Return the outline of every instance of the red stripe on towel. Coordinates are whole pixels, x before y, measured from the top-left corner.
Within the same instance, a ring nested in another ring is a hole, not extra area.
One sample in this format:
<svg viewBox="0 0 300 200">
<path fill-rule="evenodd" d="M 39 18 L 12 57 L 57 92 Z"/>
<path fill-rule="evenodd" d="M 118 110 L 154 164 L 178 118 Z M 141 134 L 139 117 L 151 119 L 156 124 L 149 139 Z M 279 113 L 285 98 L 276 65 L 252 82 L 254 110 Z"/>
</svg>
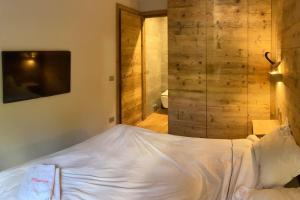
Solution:
<svg viewBox="0 0 300 200">
<path fill-rule="evenodd" d="M 32 182 L 44 183 L 48 183 L 50 181 L 41 179 L 33 178 L 32 178 Z"/>
</svg>

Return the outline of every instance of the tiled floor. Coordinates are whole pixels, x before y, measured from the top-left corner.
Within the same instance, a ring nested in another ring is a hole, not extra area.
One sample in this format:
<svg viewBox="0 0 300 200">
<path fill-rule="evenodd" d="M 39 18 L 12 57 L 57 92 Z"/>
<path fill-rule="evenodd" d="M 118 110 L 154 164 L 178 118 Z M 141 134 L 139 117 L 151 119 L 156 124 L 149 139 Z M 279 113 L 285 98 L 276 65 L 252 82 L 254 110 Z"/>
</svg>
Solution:
<svg viewBox="0 0 300 200">
<path fill-rule="evenodd" d="M 156 113 L 152 113 L 151 115 L 147 117 L 144 121 L 138 123 L 137 126 L 142 128 L 149 129 L 156 132 L 166 134 L 168 133 L 168 115 L 166 114 Z"/>
</svg>

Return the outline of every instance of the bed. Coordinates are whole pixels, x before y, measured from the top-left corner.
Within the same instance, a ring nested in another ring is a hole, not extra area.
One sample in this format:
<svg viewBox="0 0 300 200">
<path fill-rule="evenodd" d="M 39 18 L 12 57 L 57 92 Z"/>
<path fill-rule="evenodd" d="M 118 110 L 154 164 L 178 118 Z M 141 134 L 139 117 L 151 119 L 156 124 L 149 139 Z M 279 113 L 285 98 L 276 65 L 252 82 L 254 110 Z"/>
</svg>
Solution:
<svg viewBox="0 0 300 200">
<path fill-rule="evenodd" d="M 155 134 L 151 131 L 140 128 L 123 125 L 119 125 L 86 141 L 59 152 L 11 169 L 4 171 L 0 173 L 0 199 L 11 200 L 16 199 L 16 194 L 22 178 L 30 166 L 38 164 L 54 164 L 61 168 L 62 200 L 99 200 L 138 200 L 142 199 L 149 200 L 216 200 L 237 199 L 241 192 L 241 188 L 251 188 L 256 185 L 258 174 L 258 168 L 252 146 L 254 141 L 248 139 L 230 140 L 220 140 L 182 137 L 178 136 Z"/>
</svg>

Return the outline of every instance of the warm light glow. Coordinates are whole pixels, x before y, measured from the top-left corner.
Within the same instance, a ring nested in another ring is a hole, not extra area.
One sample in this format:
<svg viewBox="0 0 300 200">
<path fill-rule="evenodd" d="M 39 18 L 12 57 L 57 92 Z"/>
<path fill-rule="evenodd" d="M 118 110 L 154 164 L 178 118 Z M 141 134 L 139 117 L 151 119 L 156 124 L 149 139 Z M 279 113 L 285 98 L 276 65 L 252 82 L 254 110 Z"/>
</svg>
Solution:
<svg viewBox="0 0 300 200">
<path fill-rule="evenodd" d="M 269 72 L 271 75 L 273 75 L 282 74 L 278 71 L 273 71 Z"/>
<path fill-rule="evenodd" d="M 276 85 L 277 88 L 280 88 L 281 92 L 283 90 L 284 84 L 283 82 L 277 82 Z"/>
<path fill-rule="evenodd" d="M 25 67 L 30 69 L 34 67 L 35 67 L 36 63 L 34 59 L 27 59 L 29 60 L 25 60 Z"/>
</svg>

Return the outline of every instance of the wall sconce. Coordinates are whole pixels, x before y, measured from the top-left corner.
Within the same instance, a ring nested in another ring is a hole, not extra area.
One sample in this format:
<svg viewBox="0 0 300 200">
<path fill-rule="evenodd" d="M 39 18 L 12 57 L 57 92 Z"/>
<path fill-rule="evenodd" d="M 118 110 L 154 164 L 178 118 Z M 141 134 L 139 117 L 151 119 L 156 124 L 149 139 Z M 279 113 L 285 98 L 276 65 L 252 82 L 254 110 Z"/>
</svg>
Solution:
<svg viewBox="0 0 300 200">
<path fill-rule="evenodd" d="M 272 71 L 268 73 L 270 74 L 270 80 L 273 82 L 282 82 L 283 80 L 283 74 L 278 71 Z"/>
<path fill-rule="evenodd" d="M 270 53 L 271 52 L 266 52 L 265 55 L 265 57 L 271 65 L 271 71 L 269 72 L 271 81 L 278 82 L 282 82 L 283 78 L 283 76 L 281 72 L 279 71 L 279 67 L 281 63 L 281 61 L 279 62 L 275 62 L 271 60 L 268 56 Z"/>
</svg>

